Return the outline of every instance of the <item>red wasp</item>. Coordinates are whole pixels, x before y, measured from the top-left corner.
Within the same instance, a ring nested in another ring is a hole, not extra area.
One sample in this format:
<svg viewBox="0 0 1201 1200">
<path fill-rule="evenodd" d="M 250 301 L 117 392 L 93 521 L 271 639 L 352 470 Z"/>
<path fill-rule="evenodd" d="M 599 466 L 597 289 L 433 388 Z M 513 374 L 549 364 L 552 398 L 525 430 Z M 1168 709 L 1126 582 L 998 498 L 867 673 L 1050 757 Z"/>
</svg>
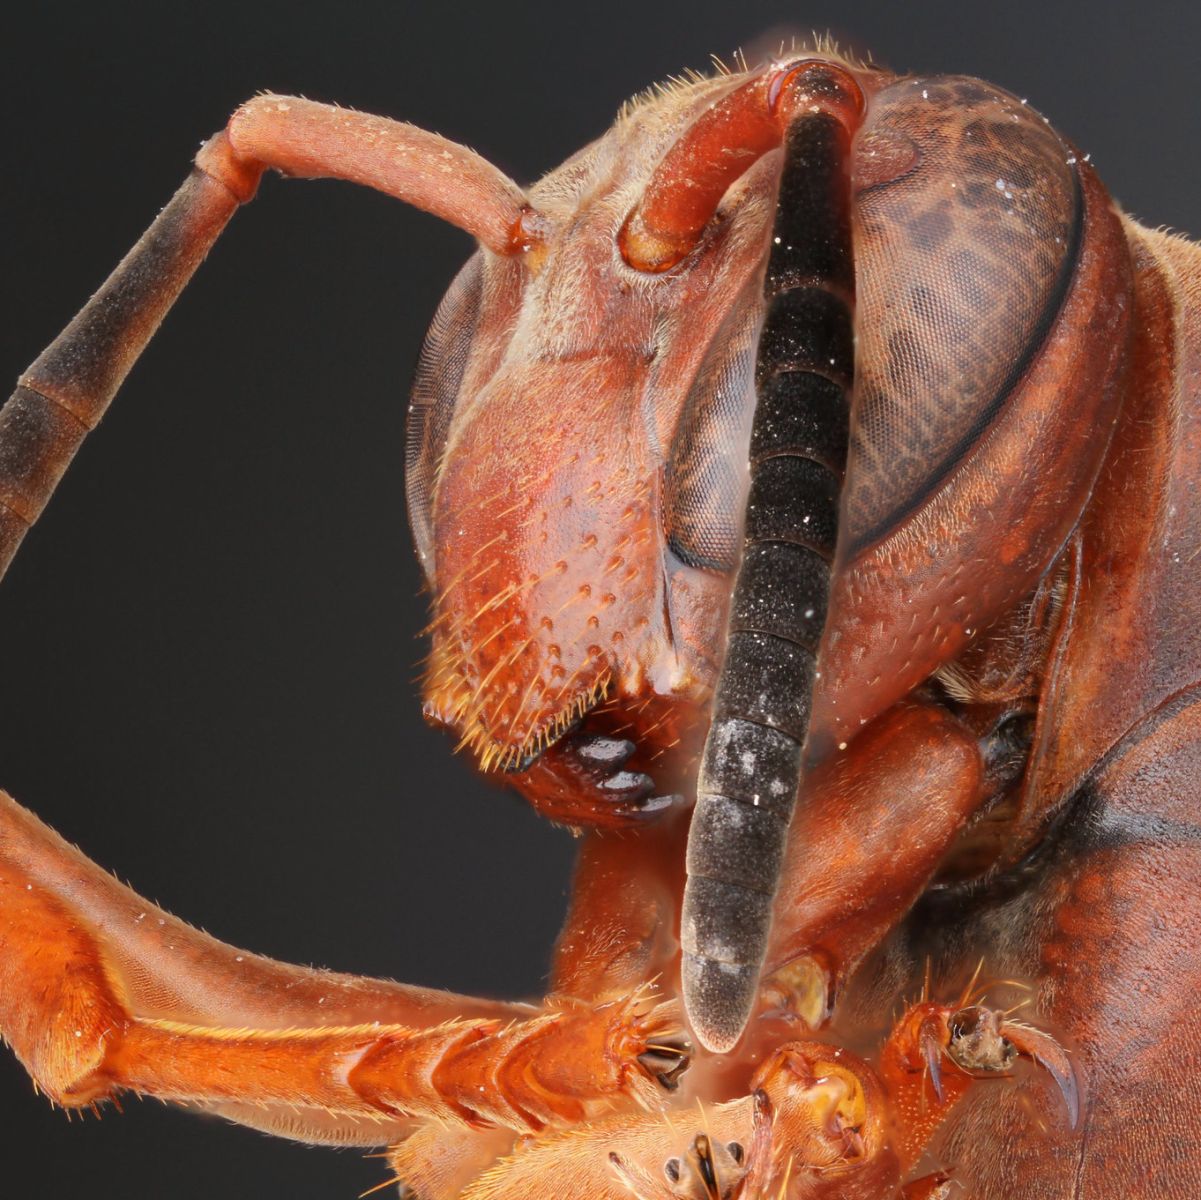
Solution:
<svg viewBox="0 0 1201 1200">
<path fill-rule="evenodd" d="M 387 1146 L 397 1181 L 422 1196 L 950 1197 L 1189 1194 L 1198 1176 L 1189 1114 L 1166 1125 L 1158 1108 L 1190 1079 L 1195 710 L 1196 432 L 1201 251 L 1118 213 L 1088 162 L 1020 99 L 970 77 L 893 75 L 821 48 L 755 68 L 671 85 L 627 108 L 609 133 L 527 191 L 469 150 L 409 125 L 291 97 L 257 96 L 202 148 L 191 176 L 102 289 L 24 375 L 0 415 L 0 565 L 6 565 L 171 304 L 265 170 L 363 183 L 462 227 L 480 242 L 435 316 L 414 384 L 407 462 L 411 522 L 433 600 L 425 714 L 548 817 L 586 832 L 569 913 L 542 1004 L 501 1003 L 280 964 L 219 944 L 120 886 L 7 797 L 0 808 L 0 1030 L 41 1089 L 59 1105 L 88 1108 L 136 1091 L 304 1141 Z M 1021 1015 L 971 994 L 949 1005 L 922 978 L 949 982 L 977 959 L 1029 999 Z"/>
</svg>

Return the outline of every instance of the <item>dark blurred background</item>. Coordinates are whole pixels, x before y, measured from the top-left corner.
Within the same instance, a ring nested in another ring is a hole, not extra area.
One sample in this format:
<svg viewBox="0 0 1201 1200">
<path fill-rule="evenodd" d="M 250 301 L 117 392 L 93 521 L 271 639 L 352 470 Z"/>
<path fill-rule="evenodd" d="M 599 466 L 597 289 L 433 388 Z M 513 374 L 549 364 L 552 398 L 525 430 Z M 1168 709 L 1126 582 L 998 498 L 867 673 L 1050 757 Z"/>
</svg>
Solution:
<svg viewBox="0 0 1201 1200">
<path fill-rule="evenodd" d="M 141 892 L 226 940 L 273 956 L 467 991 L 516 996 L 539 993 L 570 877 L 572 840 L 475 778 L 444 737 L 422 726 L 415 685 L 425 604 L 405 522 L 402 469 L 406 382 L 435 302 L 470 248 L 467 236 L 396 203 L 346 185 L 266 182 L 258 202 L 238 216 L 71 471 L 0 590 L 0 784 Z M 1198 72 L 1201 61 L 1201 10 L 1157 3 L 773 2 L 663 4 L 651 0 L 341 3 L 123 0 L 122 4 L 38 3 L 6 16 L 0 53 L 5 169 L 0 194 L 0 272 L 7 297 L 0 329 L 0 377 L 14 379 L 104 277 L 183 178 L 196 145 L 255 90 L 295 92 L 408 119 L 471 144 L 522 180 L 533 179 L 601 132 L 625 97 L 679 69 L 817 28 L 899 70 L 975 73 L 1024 96 L 1089 153 L 1120 203 L 1147 222 L 1201 233 Z M 358 1153 L 311 1150 L 145 1104 L 72 1126 L 36 1097 L 9 1055 L 0 1054 L 0 1193 L 5 1196 L 350 1198 L 384 1176 Z"/>
</svg>

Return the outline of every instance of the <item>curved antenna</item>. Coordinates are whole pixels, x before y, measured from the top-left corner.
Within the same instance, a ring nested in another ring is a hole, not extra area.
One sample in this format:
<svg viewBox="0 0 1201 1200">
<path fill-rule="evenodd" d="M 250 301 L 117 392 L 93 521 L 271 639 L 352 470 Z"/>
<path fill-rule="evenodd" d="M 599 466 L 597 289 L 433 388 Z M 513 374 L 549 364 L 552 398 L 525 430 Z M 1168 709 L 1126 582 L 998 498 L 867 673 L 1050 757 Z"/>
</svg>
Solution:
<svg viewBox="0 0 1201 1200">
<path fill-rule="evenodd" d="M 791 121 L 803 112 L 828 112 L 847 124 L 856 125 L 866 104 L 862 90 L 846 69 L 825 59 L 804 59 L 756 76 L 709 107 L 665 155 L 653 173 L 639 203 L 628 216 L 619 233 L 619 246 L 628 265 L 654 274 L 672 268 L 694 248 L 728 188 L 763 155 L 780 146 Z"/>
<path fill-rule="evenodd" d="M 501 255 L 528 250 L 542 227 L 521 188 L 501 170 L 467 147 L 413 125 L 365 113 L 288 96 L 262 95 L 238 108 L 227 127 L 228 143 L 239 160 L 301 178 L 335 178 L 368 186 L 441 218 L 473 235 L 487 248 Z"/>
<path fill-rule="evenodd" d="M 777 81 L 793 98 L 780 103 L 778 87 L 761 89 L 773 107 L 796 113 L 787 128 L 775 223 L 764 285 L 766 312 L 756 360 L 756 404 L 751 433 L 751 475 L 743 553 L 733 589 L 725 657 L 718 679 L 688 842 L 686 883 L 681 920 L 682 984 L 686 1012 L 699 1041 L 713 1052 L 726 1053 L 739 1041 L 756 1000 L 788 827 L 799 787 L 815 677 L 817 648 L 825 623 L 849 430 L 849 403 L 854 369 L 850 147 L 863 105 L 860 90 L 836 64 L 802 64 Z M 687 137 L 663 161 L 686 152 Z M 694 228 L 694 211 L 679 226 Z"/>
<path fill-rule="evenodd" d="M 239 205 L 253 199 L 262 174 L 270 168 L 292 176 L 337 178 L 369 186 L 445 219 L 472 234 L 493 253 L 512 256 L 533 249 L 544 237 L 548 227 L 513 180 L 471 150 L 411 125 L 293 97 L 263 95 L 240 107 L 226 128 L 202 146 L 191 175 L 95 295 L 19 379 L 17 388 L 0 411 L 0 578 L 29 528 L 35 523 L 84 438 L 101 418 L 131 368 Z"/>
</svg>

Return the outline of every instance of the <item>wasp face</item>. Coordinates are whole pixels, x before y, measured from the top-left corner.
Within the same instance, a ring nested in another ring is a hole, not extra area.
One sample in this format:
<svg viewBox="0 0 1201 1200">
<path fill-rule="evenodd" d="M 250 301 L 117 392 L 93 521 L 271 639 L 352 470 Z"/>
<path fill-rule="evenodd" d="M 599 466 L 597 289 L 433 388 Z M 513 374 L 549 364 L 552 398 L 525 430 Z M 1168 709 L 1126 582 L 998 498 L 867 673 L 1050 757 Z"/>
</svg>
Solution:
<svg viewBox="0 0 1201 1200">
<path fill-rule="evenodd" d="M 709 1050 L 728 1053 L 740 1038 L 755 1002 L 787 827 L 804 775 L 962 652 L 974 636 L 1028 596 L 1080 519 L 1107 441 L 1080 444 L 1086 408 L 1064 403 L 1068 383 L 1102 429 L 1117 411 L 1130 280 L 1120 261 L 1121 231 L 1097 183 L 1042 120 L 1012 97 L 967 78 L 898 79 L 807 55 L 760 71 L 676 88 L 636 112 L 532 191 L 507 244 L 480 252 L 437 317 L 416 387 L 409 493 L 419 544 L 437 594 L 427 714 L 454 729 L 484 767 L 501 766 L 541 810 L 574 824 L 610 824 L 663 811 L 676 787 L 696 793 L 681 917 L 682 991 L 692 1029 Z M 1083 365 L 1062 352 L 1063 337 L 1087 327 L 1112 329 L 1111 355 Z M 706 728 L 702 767 L 690 777 L 698 731 Z"/>
<path fill-rule="evenodd" d="M 482 251 L 463 270 L 437 314 L 421 360 L 411 411 L 408 480 L 415 535 L 434 596 L 433 647 L 426 687 L 426 715 L 453 730 L 485 769 L 499 767 L 537 789 L 528 769 L 588 716 L 587 732 L 660 749 L 701 719 L 718 665 L 729 583 L 741 517 L 762 261 L 772 199 L 769 164 L 751 172 L 731 191 L 705 240 L 675 270 L 654 277 L 631 269 L 620 255 L 617 235 L 650 170 L 698 110 L 732 86 L 720 79 L 673 90 L 622 118 L 611 133 L 531 189 L 540 239 L 524 257 L 507 258 Z M 619 767 L 649 766 L 626 754 Z"/>
</svg>

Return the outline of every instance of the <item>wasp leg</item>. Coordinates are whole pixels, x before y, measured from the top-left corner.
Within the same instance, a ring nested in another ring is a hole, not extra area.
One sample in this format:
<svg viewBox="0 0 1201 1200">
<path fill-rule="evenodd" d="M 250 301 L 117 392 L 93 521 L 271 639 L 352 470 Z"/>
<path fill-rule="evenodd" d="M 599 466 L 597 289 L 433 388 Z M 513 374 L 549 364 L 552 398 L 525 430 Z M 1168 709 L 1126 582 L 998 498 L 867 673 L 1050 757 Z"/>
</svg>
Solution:
<svg viewBox="0 0 1201 1200">
<path fill-rule="evenodd" d="M 669 969 L 678 947 L 672 932 L 680 883 L 684 831 L 653 827 L 641 834 L 617 837 L 591 833 L 582 843 L 567 917 L 555 949 L 550 983 L 555 994 L 590 1002 L 631 991 Z M 405 1139 L 388 1157 L 396 1177 L 420 1200 L 451 1200 L 502 1157 L 515 1151 L 512 1131 L 459 1130 L 427 1124 Z M 691 1060 L 691 1045 L 679 1034 L 656 1039 L 637 1059 L 645 1072 L 667 1091 L 675 1091 Z"/>
<path fill-rule="evenodd" d="M 752 1132 L 751 1099 L 747 1097 L 699 1111 L 695 1105 L 654 1114 L 621 1113 L 591 1121 L 577 1129 L 545 1135 L 518 1147 L 468 1186 L 461 1200 L 560 1200 L 564 1197 L 586 1197 L 593 1200 L 691 1200 L 692 1193 L 678 1190 L 696 1179 L 681 1163 L 679 1177 L 673 1180 L 673 1160 L 693 1154 L 698 1135 L 710 1140 L 709 1157 L 723 1156 L 723 1163 L 734 1164 L 738 1155 L 745 1155 Z M 738 1172 L 730 1176 L 720 1174 L 721 1187 L 742 1178 Z"/>
<path fill-rule="evenodd" d="M 413 1117 L 534 1131 L 551 1122 L 575 1122 L 616 1103 L 659 1103 L 666 1089 L 641 1058 L 679 1042 L 679 1014 L 644 988 L 592 1002 L 562 998 L 538 1007 L 473 1000 L 431 990 L 292 967 L 236 951 L 170 917 L 112 879 L 8 798 L 0 795 L 0 1032 L 44 1092 L 62 1106 L 83 1107 L 126 1090 L 205 1108 L 303 1139 L 378 1144 L 392 1139 Z"/>
<path fill-rule="evenodd" d="M 982 1005 L 954 1006 L 925 1000 L 911 1007 L 900 1019 L 882 1050 L 880 1069 L 897 1120 L 896 1146 L 906 1170 L 916 1162 L 945 1120 L 977 1081 L 1010 1076 L 1019 1057 L 1025 1057 L 1048 1072 L 1061 1093 L 1070 1123 L 1075 1127 L 1080 1109 L 1074 1069 L 1063 1047 L 1049 1034 L 1024 1023 L 1008 1022 L 1002 1013 Z"/>
<path fill-rule="evenodd" d="M 556 1200 L 563 1196 L 587 1196 L 595 1200 L 738 1200 L 765 1197 L 814 1200 L 872 1200 L 895 1195 L 900 1178 L 896 1156 L 892 1153 L 886 1098 L 872 1068 L 849 1052 L 816 1043 L 789 1043 L 768 1058 L 755 1074 L 750 1095 L 699 1110 L 693 1104 L 651 1115 L 622 1114 L 596 1120 L 580 1128 L 546 1136 L 504 1158 L 467 1188 L 462 1200 Z"/>
<path fill-rule="evenodd" d="M 426 1124 L 416 1131 L 388 1153 L 388 1163 L 394 1174 L 394 1182 L 399 1183 L 401 1200 L 457 1200 L 468 1185 L 498 1159 L 513 1151 L 515 1139 L 513 1131 L 501 1129 L 483 1130 L 447 1127 L 440 1124 Z"/>
<path fill-rule="evenodd" d="M 589 1002 L 636 988 L 644 981 L 666 972 L 668 987 L 678 946 L 673 933 L 675 909 L 681 883 L 684 830 L 656 826 L 623 838 L 593 832 L 582 841 L 569 911 L 555 949 L 551 978 L 554 993 Z M 545 1200 L 567 1194 L 630 1199 L 608 1157 L 622 1149 L 650 1147 L 651 1156 L 665 1159 L 670 1116 L 625 1112 L 593 1120 L 561 1137 L 548 1130 L 535 1143 L 474 1140 L 482 1135 L 450 1131 L 449 1150 L 443 1140 L 447 1131 L 431 1126 L 418 1131 L 398 1147 L 389 1160 L 395 1174 L 421 1200 L 446 1200 L 463 1195 L 512 1196 L 528 1200 Z M 691 1060 L 691 1045 L 680 1034 L 657 1037 L 638 1058 L 641 1067 L 667 1091 L 675 1091 Z"/>
</svg>

